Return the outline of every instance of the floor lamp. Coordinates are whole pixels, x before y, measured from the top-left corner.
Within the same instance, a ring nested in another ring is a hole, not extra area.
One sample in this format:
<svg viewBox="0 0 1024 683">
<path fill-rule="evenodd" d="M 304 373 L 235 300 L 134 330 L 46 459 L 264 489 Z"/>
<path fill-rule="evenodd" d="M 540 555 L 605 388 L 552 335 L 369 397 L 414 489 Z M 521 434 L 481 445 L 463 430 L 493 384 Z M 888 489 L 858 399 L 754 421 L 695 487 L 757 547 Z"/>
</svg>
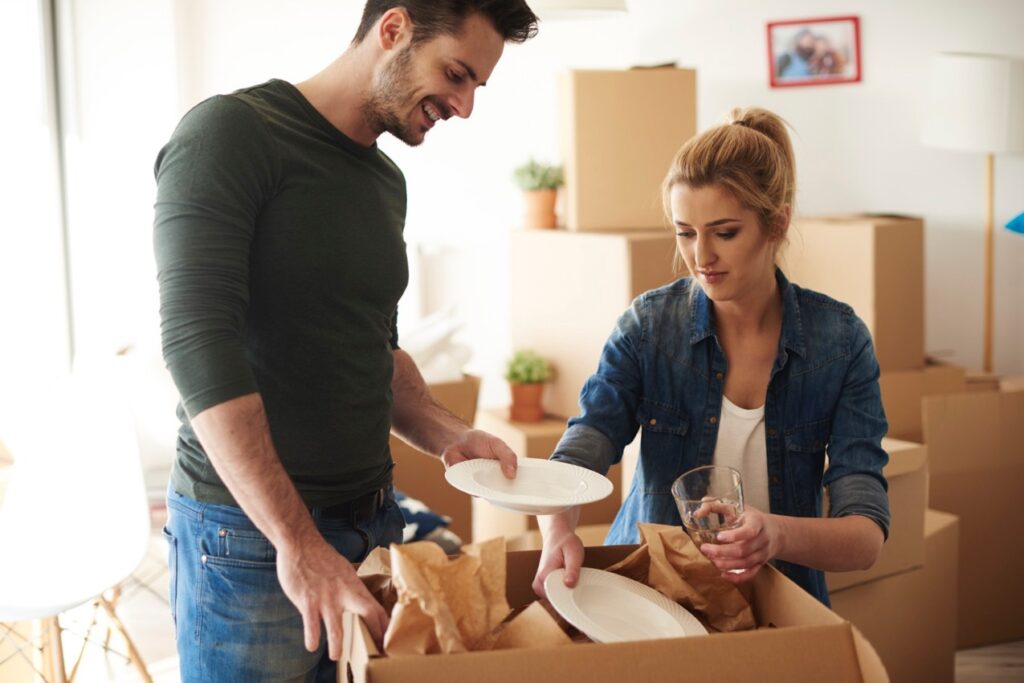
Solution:
<svg viewBox="0 0 1024 683">
<path fill-rule="evenodd" d="M 928 146 L 985 154 L 984 332 L 983 341 L 983 370 L 990 373 L 993 368 L 994 299 L 994 154 L 1024 152 L 1024 61 L 1007 56 L 969 53 L 940 53 L 933 57 L 929 91 L 921 140 Z"/>
</svg>

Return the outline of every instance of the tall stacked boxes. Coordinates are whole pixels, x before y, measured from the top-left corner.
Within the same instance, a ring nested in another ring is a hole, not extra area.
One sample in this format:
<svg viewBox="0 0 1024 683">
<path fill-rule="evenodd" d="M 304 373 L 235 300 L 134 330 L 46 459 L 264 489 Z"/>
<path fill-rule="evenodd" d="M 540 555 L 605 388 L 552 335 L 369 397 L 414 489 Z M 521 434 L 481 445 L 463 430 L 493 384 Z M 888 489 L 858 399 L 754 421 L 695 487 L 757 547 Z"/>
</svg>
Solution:
<svg viewBox="0 0 1024 683">
<path fill-rule="evenodd" d="M 833 610 L 856 626 L 872 644 L 883 661 L 892 683 L 950 683 L 954 681 L 957 621 L 956 589 L 958 570 L 958 542 L 960 531 L 957 516 L 928 509 L 925 521 L 925 553 L 924 566 L 833 592 L 831 596 Z"/>
<path fill-rule="evenodd" d="M 958 587 L 959 615 L 958 647 L 964 648 L 1024 638 L 1024 620 L 1020 611 L 1024 603 L 1024 553 L 1016 536 L 1015 521 L 1019 518 L 1021 489 L 1024 484 L 1024 391 L 969 393 L 926 398 L 924 402 L 924 432 L 929 451 L 931 477 L 929 506 L 960 516 L 961 531 Z"/>
<path fill-rule="evenodd" d="M 565 222 L 568 230 L 598 230 L 651 229 L 666 226 L 660 196 L 660 185 L 678 148 L 696 133 L 696 71 L 687 69 L 657 68 L 607 71 L 575 70 L 563 74 L 560 85 L 560 141 L 565 173 Z"/>
<path fill-rule="evenodd" d="M 661 183 L 678 148 L 696 134 L 696 71 L 667 67 L 650 69 L 610 70 L 574 70 L 563 74 L 560 83 L 559 130 L 562 159 L 565 171 L 564 204 L 566 230 L 515 230 L 511 242 L 511 323 L 513 348 L 531 348 L 551 361 L 557 373 L 546 389 L 545 409 L 556 416 L 578 415 L 578 395 L 588 377 L 597 369 L 600 353 L 617 320 L 638 294 L 669 283 L 679 276 L 673 269 L 674 238 L 665 218 L 660 195 Z M 603 510 L 592 523 L 611 521 Z M 621 499 L 621 493 L 610 497 L 612 503 Z"/>
</svg>

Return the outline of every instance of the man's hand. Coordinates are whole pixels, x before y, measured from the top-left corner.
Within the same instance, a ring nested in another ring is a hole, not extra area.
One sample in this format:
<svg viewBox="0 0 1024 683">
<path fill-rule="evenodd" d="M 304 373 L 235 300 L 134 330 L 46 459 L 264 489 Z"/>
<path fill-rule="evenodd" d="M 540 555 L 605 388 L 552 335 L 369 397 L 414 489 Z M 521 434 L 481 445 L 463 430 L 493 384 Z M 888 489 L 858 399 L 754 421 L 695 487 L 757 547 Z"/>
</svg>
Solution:
<svg viewBox="0 0 1024 683">
<path fill-rule="evenodd" d="M 291 546 L 288 550 L 278 549 L 277 572 L 284 593 L 298 609 L 303 618 L 305 647 L 311 652 L 317 649 L 320 639 L 320 622 L 325 624 L 329 658 L 337 662 L 342 652 L 342 619 L 344 611 L 350 611 L 362 617 L 376 643 L 381 647 L 389 618 L 382 606 L 375 600 L 358 577 L 352 565 L 322 538 L 304 544 Z"/>
<path fill-rule="evenodd" d="M 447 468 L 464 461 L 474 459 L 494 459 L 500 462 L 502 471 L 505 477 L 509 479 L 515 478 L 517 467 L 517 457 L 505 443 L 500 439 L 480 430 L 471 429 L 463 432 L 456 441 L 446 447 L 441 454 L 441 459 Z"/>
</svg>

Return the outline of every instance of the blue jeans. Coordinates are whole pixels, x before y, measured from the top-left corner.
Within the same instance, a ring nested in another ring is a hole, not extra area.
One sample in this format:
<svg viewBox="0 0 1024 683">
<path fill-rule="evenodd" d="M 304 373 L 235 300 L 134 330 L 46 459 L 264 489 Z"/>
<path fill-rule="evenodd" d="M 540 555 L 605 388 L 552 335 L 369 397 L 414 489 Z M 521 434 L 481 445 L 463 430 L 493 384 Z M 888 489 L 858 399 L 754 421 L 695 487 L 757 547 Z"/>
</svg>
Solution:
<svg viewBox="0 0 1024 683">
<path fill-rule="evenodd" d="M 323 624 L 318 651 L 310 653 L 305 648 L 301 614 L 283 593 L 276 572 L 276 549 L 238 507 L 202 503 L 171 490 L 168 494 L 168 519 L 164 534 L 169 545 L 170 603 L 174 620 L 182 683 L 336 681 L 336 665 L 327 656 Z M 401 542 L 404 520 L 393 496 L 389 496 L 375 517 L 362 521 L 321 518 L 317 509 L 312 514 L 319 532 L 339 553 L 353 563 L 363 560 L 372 548 Z"/>
</svg>

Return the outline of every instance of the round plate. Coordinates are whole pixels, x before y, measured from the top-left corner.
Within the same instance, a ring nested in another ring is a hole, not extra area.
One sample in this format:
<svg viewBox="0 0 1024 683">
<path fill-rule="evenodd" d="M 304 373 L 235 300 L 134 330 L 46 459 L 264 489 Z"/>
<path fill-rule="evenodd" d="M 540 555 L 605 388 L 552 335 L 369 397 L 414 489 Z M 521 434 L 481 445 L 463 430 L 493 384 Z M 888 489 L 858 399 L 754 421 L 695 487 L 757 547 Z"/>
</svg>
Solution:
<svg viewBox="0 0 1024 683">
<path fill-rule="evenodd" d="M 593 470 L 562 462 L 531 458 L 518 459 L 517 478 L 510 480 L 505 477 L 496 459 L 475 459 L 461 462 L 449 468 L 445 474 L 447 481 L 456 488 L 471 495 L 482 498 L 499 507 L 523 513 L 538 515 L 553 514 L 575 506 L 594 502 L 610 495 L 613 489 L 611 481 Z"/>
<path fill-rule="evenodd" d="M 544 583 L 548 599 L 559 614 L 595 642 L 603 643 L 707 635 L 707 630 L 694 615 L 677 603 L 644 584 L 610 572 L 582 567 L 576 588 L 567 588 L 564 584 L 564 569 L 555 570 L 548 575 Z"/>
</svg>

